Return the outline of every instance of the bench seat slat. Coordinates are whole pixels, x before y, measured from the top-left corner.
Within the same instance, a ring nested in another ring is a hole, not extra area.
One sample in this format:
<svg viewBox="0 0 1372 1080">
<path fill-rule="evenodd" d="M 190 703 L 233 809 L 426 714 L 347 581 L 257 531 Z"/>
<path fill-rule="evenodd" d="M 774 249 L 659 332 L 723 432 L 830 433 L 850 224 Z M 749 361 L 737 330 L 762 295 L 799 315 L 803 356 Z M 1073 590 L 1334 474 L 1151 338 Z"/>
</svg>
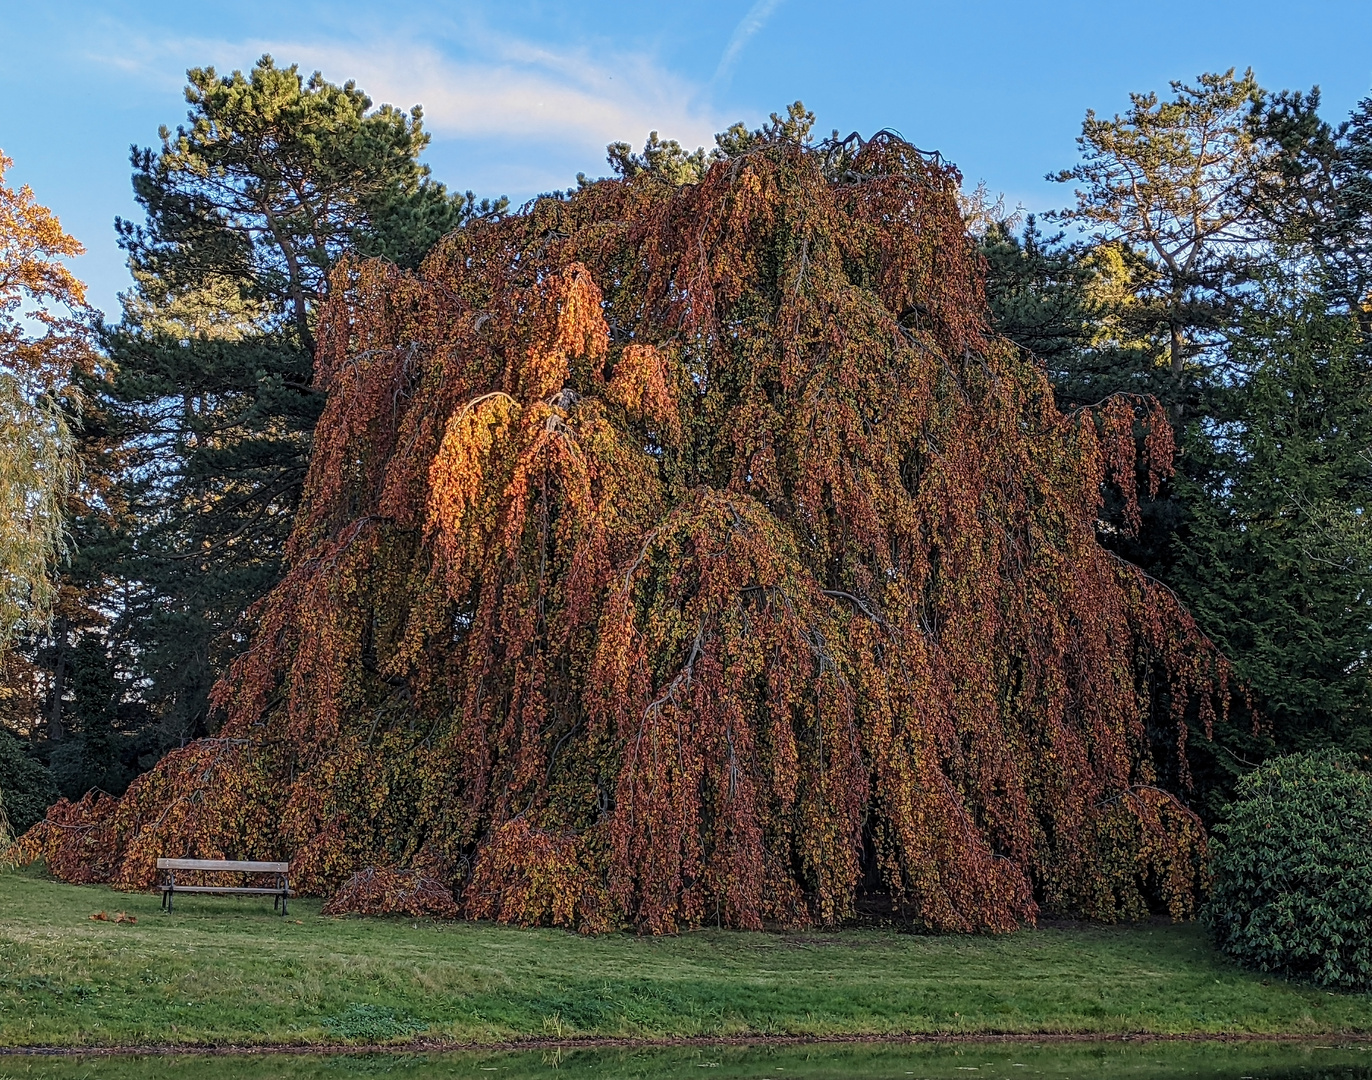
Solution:
<svg viewBox="0 0 1372 1080">
<path fill-rule="evenodd" d="M 290 895 L 295 895 L 293 891 L 274 888 L 203 886 L 164 885 L 160 887 L 162 892 L 187 893 L 215 893 L 240 894 L 281 895 L 285 890 Z"/>
<path fill-rule="evenodd" d="M 269 862 L 189 859 L 157 859 L 157 869 L 165 870 L 215 871 L 249 873 L 288 873 L 290 863 L 285 862 Z"/>
</svg>

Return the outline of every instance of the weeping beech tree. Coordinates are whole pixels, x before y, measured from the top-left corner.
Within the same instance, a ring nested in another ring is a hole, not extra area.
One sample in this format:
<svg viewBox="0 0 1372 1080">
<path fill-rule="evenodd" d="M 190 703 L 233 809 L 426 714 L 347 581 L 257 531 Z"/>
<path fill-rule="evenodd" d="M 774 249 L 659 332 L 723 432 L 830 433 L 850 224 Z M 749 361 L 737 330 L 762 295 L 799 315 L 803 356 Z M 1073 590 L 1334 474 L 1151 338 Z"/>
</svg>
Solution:
<svg viewBox="0 0 1372 1080">
<path fill-rule="evenodd" d="M 1170 428 L 1154 402 L 1121 397 L 1063 416 L 1039 365 L 987 331 L 980 268 L 958 212 L 956 170 L 890 135 L 805 146 L 776 133 L 682 186 L 652 172 L 599 182 L 451 234 L 414 274 L 376 260 L 340 265 L 318 328 L 317 380 L 329 392 L 285 579 L 258 608 L 254 641 L 214 692 L 223 731 L 172 753 L 118 800 L 97 794 L 57 808 L 20 843 L 62 878 L 147 886 L 158 856 L 289 857 L 301 888 L 330 893 L 364 866 L 447 885 L 469 917 L 584 928 L 836 923 L 867 897 L 934 929 L 1010 930 L 1045 908 L 1112 919 L 1159 906 L 1184 917 L 1203 886 L 1204 830 L 1185 804 L 1187 727 L 1205 729 L 1232 694 L 1226 666 L 1171 595 L 1098 544 L 1104 495 L 1113 487 L 1136 524 L 1136 492 L 1171 469 Z"/>
</svg>

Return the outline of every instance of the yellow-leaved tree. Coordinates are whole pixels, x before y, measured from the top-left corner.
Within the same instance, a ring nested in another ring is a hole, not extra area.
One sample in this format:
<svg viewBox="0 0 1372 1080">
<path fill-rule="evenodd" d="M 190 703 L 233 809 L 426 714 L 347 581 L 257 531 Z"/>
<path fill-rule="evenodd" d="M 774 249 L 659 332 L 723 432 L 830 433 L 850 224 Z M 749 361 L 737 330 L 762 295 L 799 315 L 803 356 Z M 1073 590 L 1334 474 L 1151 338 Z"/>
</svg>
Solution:
<svg viewBox="0 0 1372 1080">
<path fill-rule="evenodd" d="M 37 202 L 28 185 L 15 189 L 3 179 L 14 162 L 0 151 L 0 651 L 18 631 L 45 623 L 53 594 L 52 569 L 65 550 L 62 508 L 77 471 L 69 416 L 79 401 L 70 377 L 74 366 L 89 354 L 84 287 L 62 261 L 85 251 L 79 242 L 63 230 L 55 214 Z"/>
<path fill-rule="evenodd" d="M 55 597 L 54 572 L 68 545 L 62 514 L 79 470 L 70 419 L 81 403 L 71 373 L 91 357 L 84 287 L 63 262 L 84 252 L 80 243 L 63 230 L 55 214 L 38 202 L 29 186 L 14 188 L 4 181 L 13 161 L 0 151 L 0 716 L 31 716 L 36 708 L 37 676 L 28 658 L 9 648 L 16 636 L 45 625 Z M 0 843 L 10 830 L 0 791 Z"/>
</svg>

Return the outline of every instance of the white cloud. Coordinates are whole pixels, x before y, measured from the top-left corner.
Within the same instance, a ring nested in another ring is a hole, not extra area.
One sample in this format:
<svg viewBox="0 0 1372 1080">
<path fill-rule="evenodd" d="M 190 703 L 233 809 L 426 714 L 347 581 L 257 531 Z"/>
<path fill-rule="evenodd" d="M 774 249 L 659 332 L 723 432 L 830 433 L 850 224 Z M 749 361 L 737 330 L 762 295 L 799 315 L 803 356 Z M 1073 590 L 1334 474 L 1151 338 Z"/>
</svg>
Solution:
<svg viewBox="0 0 1372 1080">
<path fill-rule="evenodd" d="M 640 56 L 619 57 L 605 64 L 578 53 L 562 53 L 507 40 L 502 51 L 480 61 L 446 56 L 431 48 L 406 45 L 364 50 L 337 46 L 282 46 L 279 51 L 325 71 L 356 78 L 373 98 L 401 105 L 422 102 L 428 122 L 436 132 L 469 137 L 510 136 L 542 137 L 600 148 L 618 138 L 638 145 L 652 128 L 690 144 L 705 144 L 719 127 L 715 120 L 690 104 L 698 89 Z"/>
<path fill-rule="evenodd" d="M 763 28 L 770 17 L 783 0 L 757 0 L 738 24 L 720 60 L 711 82 L 717 83 L 727 79 L 743 50 L 750 40 Z"/>
<path fill-rule="evenodd" d="M 607 142 L 623 140 L 638 146 L 652 129 L 690 146 L 711 144 L 713 133 L 725 125 L 699 102 L 703 88 L 665 69 L 647 54 L 610 54 L 550 48 L 515 38 L 468 34 L 468 49 L 455 54 L 403 39 L 380 40 L 365 44 L 342 40 L 169 40 L 156 44 L 142 37 L 104 44 L 95 59 L 150 78 L 165 79 L 169 65 L 203 64 L 211 60 L 222 70 L 247 67 L 264 52 L 335 80 L 353 79 L 376 101 L 401 106 L 423 104 L 426 126 L 437 134 L 469 138 L 540 139 L 602 151 Z"/>
</svg>

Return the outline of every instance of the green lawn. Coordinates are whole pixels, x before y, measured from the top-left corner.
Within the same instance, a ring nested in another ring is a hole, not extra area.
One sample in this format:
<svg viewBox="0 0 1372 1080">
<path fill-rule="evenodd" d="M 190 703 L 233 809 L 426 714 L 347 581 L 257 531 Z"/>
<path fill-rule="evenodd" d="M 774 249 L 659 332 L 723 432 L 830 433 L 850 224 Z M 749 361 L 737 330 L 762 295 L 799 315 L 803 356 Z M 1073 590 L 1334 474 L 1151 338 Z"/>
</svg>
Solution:
<svg viewBox="0 0 1372 1080">
<path fill-rule="evenodd" d="M 703 1075 L 713 1080 L 968 1080 L 969 1075 L 979 1080 L 1372 1080 L 1372 1048 L 1364 1044 L 1327 1047 L 1287 1043 L 1119 1042 L 1104 1044 L 1027 1045 L 850 1043 L 751 1047 L 703 1045 L 558 1051 L 408 1053 L 333 1055 L 262 1053 L 239 1056 L 196 1057 L 191 1055 L 0 1057 L 0 1080 L 274 1080 L 488 1080 L 493 1072 L 502 1080 L 698 1080 Z"/>
<path fill-rule="evenodd" d="M 290 920 L 280 918 L 260 899 L 185 897 L 171 917 L 160 913 L 158 897 L 58 884 L 28 873 L 0 873 L 0 1046 L 387 1042 L 414 1038 L 478 1045 L 534 1038 L 944 1034 L 1006 1032 L 1350 1034 L 1372 1032 L 1372 999 L 1253 977 L 1220 961 L 1195 925 L 1037 931 L 1002 937 L 926 937 L 879 930 L 786 934 L 705 931 L 662 940 L 623 935 L 587 939 L 559 931 L 511 929 L 480 924 L 321 918 L 317 902 L 293 902 Z M 134 914 L 137 925 L 90 921 L 99 910 Z"/>
</svg>

